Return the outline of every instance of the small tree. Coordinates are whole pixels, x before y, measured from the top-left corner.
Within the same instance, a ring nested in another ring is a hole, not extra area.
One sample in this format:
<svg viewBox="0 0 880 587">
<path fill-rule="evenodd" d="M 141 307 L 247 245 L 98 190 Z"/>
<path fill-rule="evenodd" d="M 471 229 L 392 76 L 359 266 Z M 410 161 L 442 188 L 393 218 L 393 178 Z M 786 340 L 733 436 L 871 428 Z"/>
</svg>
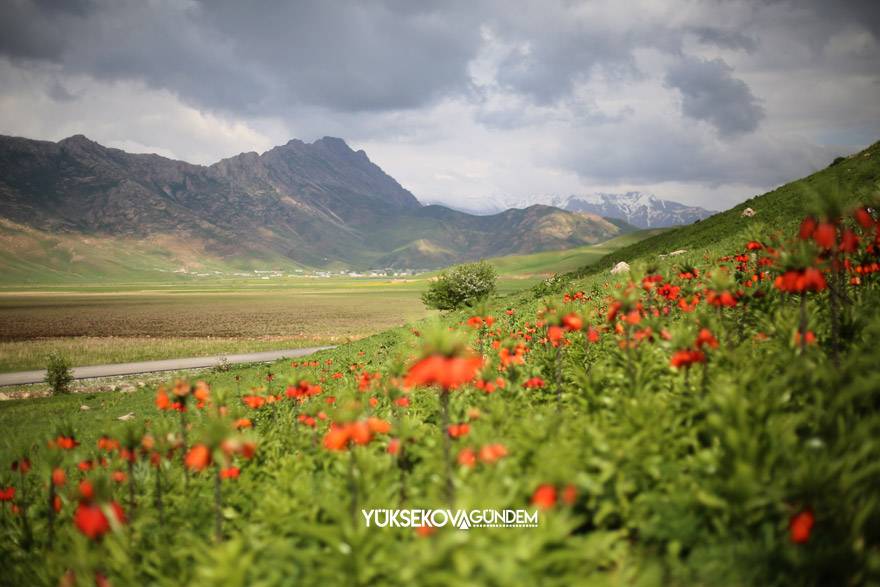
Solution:
<svg viewBox="0 0 880 587">
<path fill-rule="evenodd" d="M 70 393 L 70 384 L 73 380 L 70 368 L 70 364 L 60 352 L 54 351 L 48 356 L 47 373 L 44 381 L 50 386 L 54 394 Z"/>
<path fill-rule="evenodd" d="M 466 306 L 470 307 L 487 298 L 495 292 L 497 273 L 493 266 L 484 261 L 460 265 L 440 273 L 438 277 L 429 283 L 428 290 L 422 294 L 421 299 L 427 307 L 442 310 L 455 310 Z"/>
</svg>

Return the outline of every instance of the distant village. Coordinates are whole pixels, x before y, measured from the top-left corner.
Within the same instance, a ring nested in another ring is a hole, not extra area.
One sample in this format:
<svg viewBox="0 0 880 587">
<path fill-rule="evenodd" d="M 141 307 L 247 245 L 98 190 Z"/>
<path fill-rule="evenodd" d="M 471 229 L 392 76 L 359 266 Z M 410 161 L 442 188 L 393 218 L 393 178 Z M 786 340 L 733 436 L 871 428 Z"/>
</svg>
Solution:
<svg viewBox="0 0 880 587">
<path fill-rule="evenodd" d="M 253 278 L 267 280 L 279 278 L 299 277 L 305 278 L 401 278 L 415 276 L 430 270 L 424 269 L 391 269 L 393 268 L 367 270 L 362 272 L 350 270 L 341 270 L 337 271 L 301 269 L 287 270 L 259 270 L 230 272 L 217 270 L 199 271 L 182 268 L 173 271 L 173 273 L 193 277 L 230 277 Z"/>
</svg>

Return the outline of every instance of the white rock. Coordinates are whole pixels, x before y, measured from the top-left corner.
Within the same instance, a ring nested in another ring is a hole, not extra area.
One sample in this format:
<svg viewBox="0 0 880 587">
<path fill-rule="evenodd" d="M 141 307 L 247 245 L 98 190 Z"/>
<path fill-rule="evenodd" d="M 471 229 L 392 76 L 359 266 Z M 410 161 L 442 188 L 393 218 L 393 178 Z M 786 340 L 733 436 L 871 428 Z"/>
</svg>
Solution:
<svg viewBox="0 0 880 587">
<path fill-rule="evenodd" d="M 118 420 L 123 421 L 128 421 L 132 420 L 136 417 L 135 416 L 133 412 L 130 412 L 126 414 L 117 418 Z"/>
<path fill-rule="evenodd" d="M 630 267 L 628 263 L 621 261 L 616 264 L 611 270 L 611 274 L 615 274 L 625 273 L 630 271 Z"/>
<path fill-rule="evenodd" d="M 81 411 L 86 411 L 90 410 L 90 407 L 86 405 L 81 405 L 80 408 Z"/>
<path fill-rule="evenodd" d="M 678 250 L 665 254 L 660 254 L 659 257 L 662 258 L 677 256 L 685 253 L 688 251 L 681 249 L 683 250 Z"/>
<path fill-rule="evenodd" d="M 756 211 L 749 207 L 749 208 L 744 209 L 742 213 L 741 214 L 742 217 L 753 217 L 756 215 Z"/>
</svg>

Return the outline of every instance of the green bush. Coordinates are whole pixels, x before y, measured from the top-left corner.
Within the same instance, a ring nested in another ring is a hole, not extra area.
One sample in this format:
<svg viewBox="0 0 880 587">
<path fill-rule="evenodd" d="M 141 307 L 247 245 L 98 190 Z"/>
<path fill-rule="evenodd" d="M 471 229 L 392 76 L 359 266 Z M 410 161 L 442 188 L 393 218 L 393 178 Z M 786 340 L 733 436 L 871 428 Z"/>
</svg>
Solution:
<svg viewBox="0 0 880 587">
<path fill-rule="evenodd" d="M 570 279 L 563 275 L 557 273 L 533 286 L 531 291 L 533 295 L 534 299 L 541 299 L 549 295 L 561 292 L 570 282 Z"/>
<path fill-rule="evenodd" d="M 45 382 L 51 387 L 53 394 L 62 394 L 70 392 L 70 384 L 73 380 L 70 368 L 70 362 L 58 351 L 52 353 L 48 356 L 47 371 Z"/>
<path fill-rule="evenodd" d="M 422 294 L 422 301 L 427 307 L 442 310 L 455 310 L 464 307 L 470 307 L 479 302 L 486 299 L 495 292 L 497 273 L 493 266 L 484 261 L 460 265 L 446 271 L 441 272 L 437 278 L 429 284 L 428 290 Z"/>
</svg>

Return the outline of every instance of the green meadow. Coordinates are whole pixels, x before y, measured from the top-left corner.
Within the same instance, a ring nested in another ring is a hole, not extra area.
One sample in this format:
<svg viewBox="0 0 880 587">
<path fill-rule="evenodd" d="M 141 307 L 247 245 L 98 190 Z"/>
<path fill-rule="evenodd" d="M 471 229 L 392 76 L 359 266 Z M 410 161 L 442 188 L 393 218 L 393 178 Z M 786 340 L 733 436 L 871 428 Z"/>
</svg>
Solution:
<svg viewBox="0 0 880 587">
<path fill-rule="evenodd" d="M 301 277 L 244 278 L 238 277 L 168 277 L 166 281 L 87 281 L 75 283 L 0 284 L 0 372 L 43 368 L 48 354 L 59 350 L 76 366 L 180 357 L 223 355 L 281 349 L 340 344 L 432 315 L 422 304 L 419 297 L 436 272 L 397 278 Z M 490 259 L 499 271 L 498 294 L 506 295 L 528 288 L 551 274 L 567 272 L 593 263 L 610 252 L 659 232 L 639 231 L 590 247 Z"/>
</svg>

